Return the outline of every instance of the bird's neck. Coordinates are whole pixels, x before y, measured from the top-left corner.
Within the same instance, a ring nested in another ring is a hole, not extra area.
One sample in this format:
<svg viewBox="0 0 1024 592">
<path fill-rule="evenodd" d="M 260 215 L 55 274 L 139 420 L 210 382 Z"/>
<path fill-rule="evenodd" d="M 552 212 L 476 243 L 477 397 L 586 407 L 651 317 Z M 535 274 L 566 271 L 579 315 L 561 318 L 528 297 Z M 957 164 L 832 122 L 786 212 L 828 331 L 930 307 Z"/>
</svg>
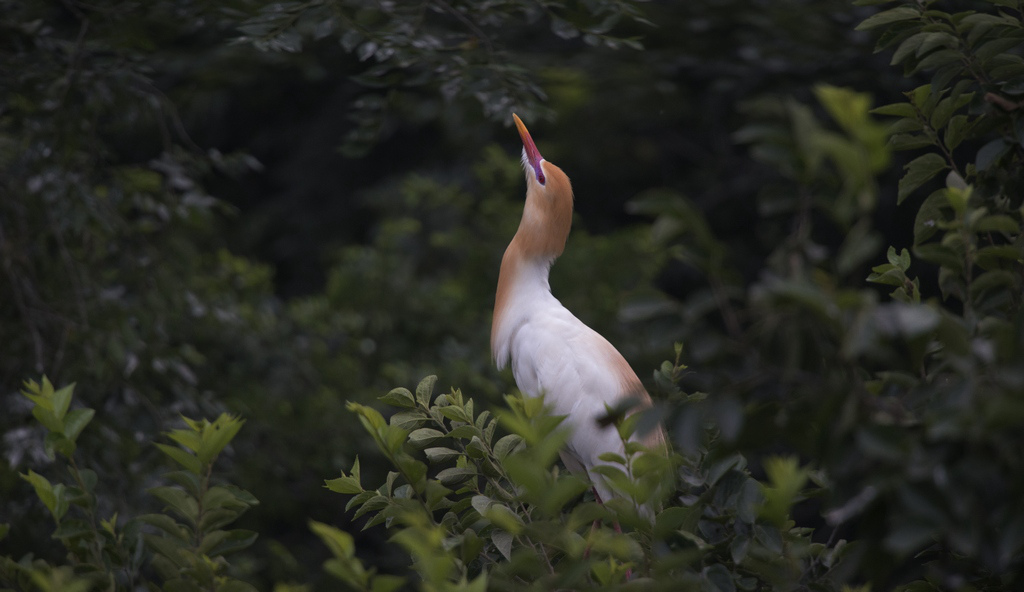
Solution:
<svg viewBox="0 0 1024 592">
<path fill-rule="evenodd" d="M 563 186 L 543 188 L 530 182 L 520 224 L 502 259 L 492 321 L 491 344 L 493 355 L 501 368 L 507 359 L 508 347 L 516 326 L 542 306 L 561 306 L 550 292 L 549 271 L 556 258 L 562 254 L 571 227 L 572 211 L 572 191 L 566 178 Z"/>
</svg>

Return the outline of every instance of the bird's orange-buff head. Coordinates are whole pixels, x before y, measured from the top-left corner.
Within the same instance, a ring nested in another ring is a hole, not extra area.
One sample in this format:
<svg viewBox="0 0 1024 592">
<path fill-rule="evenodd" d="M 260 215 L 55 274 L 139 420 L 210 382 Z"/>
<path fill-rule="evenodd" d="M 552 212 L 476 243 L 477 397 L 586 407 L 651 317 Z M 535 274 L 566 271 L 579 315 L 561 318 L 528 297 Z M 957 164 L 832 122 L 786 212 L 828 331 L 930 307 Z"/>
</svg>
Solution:
<svg viewBox="0 0 1024 592">
<path fill-rule="evenodd" d="M 527 182 L 527 193 L 523 216 L 516 239 L 523 256 L 557 257 L 562 253 L 571 225 L 573 201 L 573 194 L 570 181 L 562 170 L 542 157 L 526 127 L 518 116 L 512 114 L 523 144 L 523 161 Z"/>
</svg>

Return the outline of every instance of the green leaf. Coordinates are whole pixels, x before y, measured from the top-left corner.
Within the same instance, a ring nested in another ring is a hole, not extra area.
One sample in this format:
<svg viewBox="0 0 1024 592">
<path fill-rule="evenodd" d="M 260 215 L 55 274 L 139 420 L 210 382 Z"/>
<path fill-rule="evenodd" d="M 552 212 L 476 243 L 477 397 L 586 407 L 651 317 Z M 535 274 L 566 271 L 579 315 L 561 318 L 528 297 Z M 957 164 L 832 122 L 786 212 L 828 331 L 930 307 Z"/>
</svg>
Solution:
<svg viewBox="0 0 1024 592">
<path fill-rule="evenodd" d="M 894 247 L 890 246 L 887 253 L 887 258 L 890 263 L 903 271 L 907 271 L 911 263 L 911 259 L 909 251 L 905 248 L 900 251 L 899 255 L 897 255 Z"/>
<path fill-rule="evenodd" d="M 187 543 L 178 539 L 164 536 L 159 536 L 147 533 L 142 535 L 147 546 L 151 548 L 154 552 L 170 563 L 178 568 L 184 568 L 189 567 L 189 559 L 191 555 L 187 550 Z"/>
<path fill-rule="evenodd" d="M 201 433 L 202 444 L 196 455 L 204 465 L 210 464 L 222 451 L 238 433 L 245 421 L 225 413 L 223 413 L 213 422 L 203 426 Z"/>
<path fill-rule="evenodd" d="M 919 32 L 902 41 L 895 51 L 889 65 L 897 65 L 902 63 L 909 57 L 918 55 L 918 50 L 931 33 L 925 32 Z M 912 109 L 910 114 L 900 116 L 910 117 L 914 116 Z M 887 115 L 895 115 L 895 113 L 879 113 Z"/>
<path fill-rule="evenodd" d="M 346 476 L 343 472 L 343 476 L 335 479 L 325 480 L 325 487 L 334 492 L 345 494 L 356 494 L 362 492 L 363 490 L 358 478 L 354 476 Z"/>
<path fill-rule="evenodd" d="M 444 406 L 438 408 L 441 414 L 445 417 L 451 420 L 471 424 L 472 422 L 464 409 L 456 406 Z"/>
<path fill-rule="evenodd" d="M 253 544 L 258 537 L 258 533 L 250 530 L 239 529 L 235 529 L 230 531 L 216 531 L 206 536 L 199 547 L 210 557 L 218 557 L 246 549 Z M 217 533 L 225 533 L 223 536 Z M 214 538 L 215 534 L 219 535 Z"/>
<path fill-rule="evenodd" d="M 1002 214 L 984 216 L 973 225 L 972 231 L 979 233 L 998 232 L 1009 238 L 1017 236 L 1020 232 L 1020 225 L 1017 220 L 1009 216 Z"/>
<path fill-rule="evenodd" d="M 442 484 L 449 487 L 460 484 L 468 479 L 475 477 L 479 473 L 474 469 L 467 468 L 451 467 L 438 472 L 436 477 Z"/>
<path fill-rule="evenodd" d="M 189 430 L 177 429 L 166 433 L 166 436 L 191 451 L 198 452 L 202 445 L 202 441 L 199 430 Z"/>
<path fill-rule="evenodd" d="M 945 244 L 933 243 L 918 246 L 914 249 L 915 255 L 919 258 L 944 267 L 956 273 L 960 273 L 963 269 L 963 255 L 955 249 Z"/>
<path fill-rule="evenodd" d="M 705 568 L 702 573 L 703 583 L 702 589 L 711 592 L 736 592 L 736 586 L 728 569 L 724 565 L 719 563 Z"/>
<path fill-rule="evenodd" d="M 56 432 L 48 432 L 44 440 L 44 449 L 48 457 L 52 459 L 57 452 L 68 458 L 72 456 L 76 447 L 75 443 L 66 438 L 62 433 Z"/>
<path fill-rule="evenodd" d="M 182 487 L 192 496 L 196 498 L 200 497 L 203 486 L 201 480 L 203 475 L 184 470 L 169 471 L 163 475 L 165 479 Z"/>
<path fill-rule="evenodd" d="M 68 410 L 72 397 L 73 391 L 75 387 L 75 383 L 73 383 L 53 392 L 53 411 L 55 416 L 58 421 L 63 421 L 64 417 Z"/>
<path fill-rule="evenodd" d="M 981 171 L 985 171 L 1010 151 L 1010 144 L 1001 138 L 997 138 L 984 145 L 978 152 L 976 156 L 975 163 L 976 170 Z"/>
<path fill-rule="evenodd" d="M 499 461 L 502 460 L 510 454 L 518 450 L 523 445 L 523 441 L 522 437 L 516 434 L 510 434 L 503 437 L 496 442 L 494 446 L 494 455 Z"/>
<path fill-rule="evenodd" d="M 487 507 L 484 515 L 495 527 L 503 531 L 515 534 L 521 532 L 524 526 L 524 522 L 520 516 L 506 506 L 500 503 L 494 503 Z"/>
<path fill-rule="evenodd" d="M 471 439 L 475 437 L 478 438 L 482 435 L 480 430 L 474 425 L 462 425 L 453 429 L 448 433 L 448 437 L 458 439 Z"/>
<path fill-rule="evenodd" d="M 914 74 L 923 71 L 934 70 L 949 65 L 957 65 L 957 71 L 959 71 L 962 57 L 960 52 L 952 49 L 943 49 L 930 54 L 923 59 L 911 70 L 910 74 Z M 943 88 L 944 85 L 940 86 L 933 83 L 933 88 Z"/>
<path fill-rule="evenodd" d="M 975 258 L 978 265 L 986 269 L 993 269 L 998 267 L 1002 263 L 1015 262 L 1021 260 L 1022 254 L 1019 247 L 1010 245 L 993 245 L 978 249 L 975 255 Z"/>
<path fill-rule="evenodd" d="M 247 509 L 254 498 L 242 490 L 235 488 L 233 489 L 226 486 L 215 486 L 208 489 L 202 498 L 203 512 L 220 509 L 228 509 L 238 513 Z M 240 492 L 246 495 L 239 495 Z"/>
<path fill-rule="evenodd" d="M 435 384 L 437 380 L 437 375 L 429 375 L 422 380 L 417 386 L 416 391 L 416 400 L 422 407 L 427 408 L 430 406 L 430 402 Z"/>
<path fill-rule="evenodd" d="M 950 120 L 945 130 L 943 138 L 944 143 L 949 150 L 953 150 L 962 143 L 972 129 L 973 124 L 968 115 L 954 115 Z"/>
<path fill-rule="evenodd" d="M 925 134 L 893 134 L 888 141 L 894 150 L 909 150 L 921 148 L 933 145 L 932 139 Z"/>
<path fill-rule="evenodd" d="M 945 219 L 943 209 L 948 206 L 945 190 L 939 190 L 932 193 L 921 205 L 916 215 L 914 225 L 914 245 L 920 245 L 936 233 Z"/>
<path fill-rule="evenodd" d="M 310 528 L 327 546 L 335 557 L 342 558 L 352 558 L 355 554 L 355 548 L 354 539 L 351 534 L 329 525 L 312 520 L 308 522 Z"/>
<path fill-rule="evenodd" d="M 424 449 L 424 452 L 431 463 L 441 463 L 450 461 L 460 456 L 462 453 L 456 450 L 444 447 L 432 447 Z"/>
<path fill-rule="evenodd" d="M 765 471 L 768 477 L 769 483 L 763 486 L 764 504 L 761 509 L 761 515 L 770 522 L 781 527 L 788 519 L 790 509 L 807 480 L 808 472 L 806 468 L 800 468 L 797 457 L 769 457 L 763 461 Z"/>
<path fill-rule="evenodd" d="M 1017 293 L 1018 276 L 1008 271 L 1000 269 L 995 269 L 983 273 L 975 277 L 970 286 L 970 296 L 972 300 L 976 300 L 988 292 L 995 290 L 1009 290 Z"/>
<path fill-rule="evenodd" d="M 915 190 L 948 167 L 943 157 L 935 153 L 928 153 L 913 160 L 904 167 L 905 174 L 899 183 L 897 204 L 899 204 Z"/>
<path fill-rule="evenodd" d="M 854 29 L 860 31 L 865 30 L 896 22 L 920 18 L 921 14 L 919 10 L 913 7 L 901 6 L 877 13 L 866 19 Z"/>
<path fill-rule="evenodd" d="M 155 446 L 172 459 L 177 462 L 188 471 L 200 476 L 203 472 L 202 464 L 196 456 L 180 448 L 163 444 L 156 443 Z"/>
<path fill-rule="evenodd" d="M 371 592 L 396 592 L 407 585 L 406 579 L 402 577 L 394 575 L 376 575 L 373 579 L 371 587 Z M 486 574 L 481 574 L 480 578 L 484 578 Z"/>
<path fill-rule="evenodd" d="M 502 555 L 507 561 L 511 560 L 511 552 L 513 540 L 513 534 L 503 530 L 492 530 L 491 537 L 492 542 Z"/>
<path fill-rule="evenodd" d="M 446 435 L 440 431 L 432 428 L 420 428 L 411 432 L 408 437 L 409 443 L 420 448 L 424 448 L 434 443 L 440 439 L 446 438 Z"/>
<path fill-rule="evenodd" d="M 350 411 L 355 412 L 368 432 L 372 434 L 376 434 L 387 425 L 381 414 L 376 409 L 352 402 L 348 402 L 345 407 Z"/>
<path fill-rule="evenodd" d="M 393 406 L 404 408 L 416 408 L 416 401 L 413 397 L 412 393 L 406 388 L 395 388 L 385 395 L 378 398 L 378 400 Z"/>
<path fill-rule="evenodd" d="M 30 483 L 35 490 L 37 496 L 47 509 L 56 517 L 57 503 L 53 488 L 50 482 L 43 476 L 38 474 L 31 470 L 26 474 L 20 474 L 21 478 Z"/>
<path fill-rule="evenodd" d="M 63 422 L 59 421 L 52 410 L 40 405 L 36 405 L 32 410 L 33 416 L 51 432 L 62 433 L 64 428 Z"/>
<path fill-rule="evenodd" d="M 67 413 L 64 419 L 64 434 L 71 442 L 75 442 L 83 430 L 92 420 L 95 414 L 94 409 L 85 408 L 73 410 Z"/>
<path fill-rule="evenodd" d="M 198 523 L 198 505 L 196 500 L 187 494 L 184 490 L 174 487 L 163 486 L 161 487 L 152 488 L 146 491 L 162 501 L 171 509 L 180 516 L 184 518 L 194 525 Z"/>
<path fill-rule="evenodd" d="M 144 523 L 155 527 L 176 538 L 186 542 L 190 541 L 191 533 L 187 527 L 178 523 L 169 516 L 165 514 L 144 514 L 138 517 L 138 520 Z"/>
</svg>

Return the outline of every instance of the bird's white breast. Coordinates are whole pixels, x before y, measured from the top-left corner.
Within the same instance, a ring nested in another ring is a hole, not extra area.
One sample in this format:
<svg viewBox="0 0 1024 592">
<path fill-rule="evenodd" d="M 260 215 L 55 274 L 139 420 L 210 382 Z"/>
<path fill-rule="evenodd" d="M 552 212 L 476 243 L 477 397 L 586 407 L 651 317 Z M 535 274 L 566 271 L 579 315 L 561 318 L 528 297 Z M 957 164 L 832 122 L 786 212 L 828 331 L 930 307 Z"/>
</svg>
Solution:
<svg viewBox="0 0 1024 592">
<path fill-rule="evenodd" d="M 553 414 L 566 416 L 564 425 L 573 431 L 567 445 L 567 465 L 590 467 L 605 463 L 598 458 L 604 452 L 624 453 L 624 447 L 616 428 L 598 423 L 622 398 L 637 394 L 631 390 L 643 388 L 623 357 L 606 339 L 583 323 L 561 304 L 549 291 L 546 266 L 541 269 L 520 269 L 502 315 L 495 327 L 494 355 L 500 368 L 510 363 L 518 387 L 527 396 L 543 396 Z M 593 481 L 604 497 L 612 494 L 599 477 Z"/>
</svg>

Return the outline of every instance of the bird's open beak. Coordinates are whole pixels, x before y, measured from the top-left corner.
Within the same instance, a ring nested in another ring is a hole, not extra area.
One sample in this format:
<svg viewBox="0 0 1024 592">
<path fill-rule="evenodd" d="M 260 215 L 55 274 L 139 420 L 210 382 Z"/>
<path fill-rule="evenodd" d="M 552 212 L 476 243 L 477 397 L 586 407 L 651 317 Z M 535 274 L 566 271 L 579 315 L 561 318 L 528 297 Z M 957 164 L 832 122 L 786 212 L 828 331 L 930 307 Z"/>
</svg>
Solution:
<svg viewBox="0 0 1024 592">
<path fill-rule="evenodd" d="M 539 183 L 544 184 L 545 180 L 540 164 L 543 159 L 529 133 L 525 125 L 519 117 L 514 113 L 512 115 L 523 144 L 527 162 L 534 170 Z"/>
</svg>

